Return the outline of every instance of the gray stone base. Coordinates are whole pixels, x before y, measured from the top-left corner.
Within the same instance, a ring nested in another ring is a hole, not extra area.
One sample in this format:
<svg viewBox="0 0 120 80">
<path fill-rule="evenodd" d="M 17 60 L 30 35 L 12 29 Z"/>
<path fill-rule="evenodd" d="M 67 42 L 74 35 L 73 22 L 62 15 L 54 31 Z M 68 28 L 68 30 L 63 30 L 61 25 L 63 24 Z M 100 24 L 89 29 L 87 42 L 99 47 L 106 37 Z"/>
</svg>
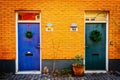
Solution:
<svg viewBox="0 0 120 80">
<path fill-rule="evenodd" d="M 72 60 L 46 60 L 42 60 L 42 71 L 44 67 L 47 66 L 51 72 L 53 69 L 54 61 L 55 61 L 55 69 L 59 70 L 63 70 L 65 68 L 72 69 L 72 63 L 74 63 L 74 61 Z"/>
<path fill-rule="evenodd" d="M 9 72 L 15 73 L 15 60 L 0 60 L 0 73 L 3 73 L 1 72 L 6 73 L 11 73 Z"/>
<path fill-rule="evenodd" d="M 72 60 L 55 60 L 55 64 L 56 62 L 55 67 L 57 70 L 62 70 L 64 68 L 72 69 L 72 63 L 74 63 L 74 61 Z M 109 66 L 108 64 L 109 70 L 115 71 L 119 71 L 120 73 L 120 59 L 109 59 Z M 43 70 L 44 66 L 49 66 L 47 67 L 51 70 L 53 70 L 53 66 L 54 60 L 42 60 L 42 68 Z"/>
<path fill-rule="evenodd" d="M 15 73 L 15 60 L 0 60 L 0 73 L 4 72 L 7 73 L 11 73 L 9 72 Z M 63 70 L 65 68 L 71 69 L 72 71 L 72 63 L 74 63 L 74 61 L 72 60 L 55 60 L 55 69 L 59 70 Z M 118 71 L 120 72 L 120 59 L 109 59 L 109 70 Z M 48 70 L 52 71 L 53 70 L 53 66 L 54 60 L 42 60 L 42 71 L 45 65 L 46 66 L 50 69 Z"/>
<path fill-rule="evenodd" d="M 120 59 L 109 59 L 109 70 L 118 71 L 120 72 Z"/>
</svg>

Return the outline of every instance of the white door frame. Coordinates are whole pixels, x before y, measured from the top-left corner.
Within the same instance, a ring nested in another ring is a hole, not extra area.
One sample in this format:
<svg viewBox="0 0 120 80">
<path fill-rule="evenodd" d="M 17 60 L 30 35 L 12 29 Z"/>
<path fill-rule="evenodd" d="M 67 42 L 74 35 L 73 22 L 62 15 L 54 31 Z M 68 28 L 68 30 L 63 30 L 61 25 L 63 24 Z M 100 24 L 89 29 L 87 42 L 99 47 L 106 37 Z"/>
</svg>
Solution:
<svg viewBox="0 0 120 80">
<path fill-rule="evenodd" d="M 84 16 L 85 17 L 84 20 L 84 65 L 85 63 L 85 57 L 86 53 L 85 48 L 86 48 L 85 43 L 85 39 L 86 41 L 85 37 L 85 33 L 86 33 L 85 29 L 86 27 L 86 23 L 106 23 L 106 67 L 105 65 L 106 69 L 106 70 L 85 70 L 84 68 L 85 73 L 102 73 L 100 72 L 105 73 L 107 71 L 108 71 L 108 65 L 109 67 L 108 60 L 109 62 L 108 57 L 108 14 L 107 12 L 106 21 L 86 21 L 85 18 L 86 18 L 85 13 Z"/>
<path fill-rule="evenodd" d="M 41 14 L 39 12 L 40 19 L 35 21 L 36 20 L 28 20 L 26 21 L 22 20 L 18 20 L 18 13 L 21 12 L 26 12 L 27 14 L 27 11 L 18 11 L 20 12 L 16 12 L 16 61 L 15 59 L 16 63 L 15 67 L 16 66 L 15 74 L 41 74 L 42 66 L 42 62 L 41 64 L 42 60 L 41 57 L 42 59 L 41 54 L 42 56 L 41 52 L 42 52 L 40 48 L 40 52 L 40 71 L 18 71 L 18 65 L 19 67 L 18 62 L 18 23 L 39 23 L 40 25 L 39 24 L 40 30 L 39 29 L 40 35 L 40 46 L 41 48 Z"/>
</svg>

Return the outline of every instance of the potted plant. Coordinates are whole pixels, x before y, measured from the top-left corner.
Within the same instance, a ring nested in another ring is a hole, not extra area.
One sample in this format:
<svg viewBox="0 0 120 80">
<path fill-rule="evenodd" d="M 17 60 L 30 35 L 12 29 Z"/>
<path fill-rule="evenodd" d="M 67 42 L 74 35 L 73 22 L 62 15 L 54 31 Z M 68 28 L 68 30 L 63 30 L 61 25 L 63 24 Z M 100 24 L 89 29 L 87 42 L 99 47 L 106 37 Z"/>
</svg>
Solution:
<svg viewBox="0 0 120 80">
<path fill-rule="evenodd" d="M 76 55 L 74 59 L 75 63 L 72 64 L 74 75 L 79 76 L 83 76 L 84 74 L 84 67 L 83 60 L 82 56 L 78 55 Z"/>
</svg>

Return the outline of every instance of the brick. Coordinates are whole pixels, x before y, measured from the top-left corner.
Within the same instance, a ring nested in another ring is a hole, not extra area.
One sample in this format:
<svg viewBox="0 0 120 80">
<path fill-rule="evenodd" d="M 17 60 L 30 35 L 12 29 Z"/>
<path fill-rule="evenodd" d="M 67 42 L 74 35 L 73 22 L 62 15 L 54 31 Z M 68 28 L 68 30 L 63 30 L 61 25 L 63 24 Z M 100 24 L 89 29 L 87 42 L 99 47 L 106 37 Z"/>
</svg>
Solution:
<svg viewBox="0 0 120 80">
<path fill-rule="evenodd" d="M 15 20 L 15 10 L 41 10 L 41 28 L 42 52 L 42 59 L 54 59 L 53 50 L 56 52 L 57 52 L 56 57 L 56 59 L 70 59 L 74 56 L 78 54 L 80 54 L 84 55 L 84 12 L 87 10 L 99 10 L 103 11 L 105 10 L 109 11 L 109 31 L 108 29 L 109 35 L 109 41 L 113 40 L 114 41 L 118 43 L 113 45 L 114 46 L 108 45 L 109 47 L 108 49 L 109 59 L 120 59 L 119 51 L 118 50 L 117 51 L 115 46 L 116 46 L 120 47 L 120 46 L 117 45 L 120 44 L 120 40 L 119 38 L 120 32 L 118 31 L 119 27 L 120 19 L 120 0 L 113 0 L 115 1 L 107 0 L 82 0 L 83 1 L 77 0 L 59 0 L 53 1 L 45 0 L 47 1 L 41 0 L 33 0 L 35 1 L 27 0 L 28 1 L 21 0 L 17 1 L 15 0 L 9 1 L 11 0 L 0 0 L 0 43 L 0 59 L 16 59 L 16 32 L 15 27 L 16 29 Z M 48 22 L 52 22 L 54 25 L 54 31 L 52 32 L 46 32 L 45 29 L 46 28 L 45 26 Z M 78 32 L 70 32 L 70 24 L 74 22 L 78 24 Z M 55 42 L 55 49 L 52 48 L 53 45 L 51 41 L 52 40 L 56 41 Z M 57 50 L 57 48 L 59 45 L 59 41 L 61 41 L 59 50 Z M 7 50 L 7 52 L 3 52 Z M 116 55 L 117 53 L 117 57 Z"/>
</svg>

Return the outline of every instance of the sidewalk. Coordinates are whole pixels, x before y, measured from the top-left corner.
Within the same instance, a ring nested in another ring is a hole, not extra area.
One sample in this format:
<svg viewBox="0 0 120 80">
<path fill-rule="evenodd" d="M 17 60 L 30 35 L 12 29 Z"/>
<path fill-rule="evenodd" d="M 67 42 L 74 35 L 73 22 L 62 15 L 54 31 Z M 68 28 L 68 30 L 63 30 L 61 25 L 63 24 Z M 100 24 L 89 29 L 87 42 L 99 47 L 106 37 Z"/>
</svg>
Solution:
<svg viewBox="0 0 120 80">
<path fill-rule="evenodd" d="M 37 74 L 18 74 L 14 75 L 10 73 L 11 74 L 4 74 L 7 75 L 3 77 L 2 75 L 0 78 L 0 80 L 120 80 L 120 75 L 118 74 L 103 73 L 90 73 L 84 74 L 84 76 L 83 77 L 75 76 L 68 77 L 66 76 L 60 76 L 54 77 L 53 75 L 49 75 Z"/>
</svg>

